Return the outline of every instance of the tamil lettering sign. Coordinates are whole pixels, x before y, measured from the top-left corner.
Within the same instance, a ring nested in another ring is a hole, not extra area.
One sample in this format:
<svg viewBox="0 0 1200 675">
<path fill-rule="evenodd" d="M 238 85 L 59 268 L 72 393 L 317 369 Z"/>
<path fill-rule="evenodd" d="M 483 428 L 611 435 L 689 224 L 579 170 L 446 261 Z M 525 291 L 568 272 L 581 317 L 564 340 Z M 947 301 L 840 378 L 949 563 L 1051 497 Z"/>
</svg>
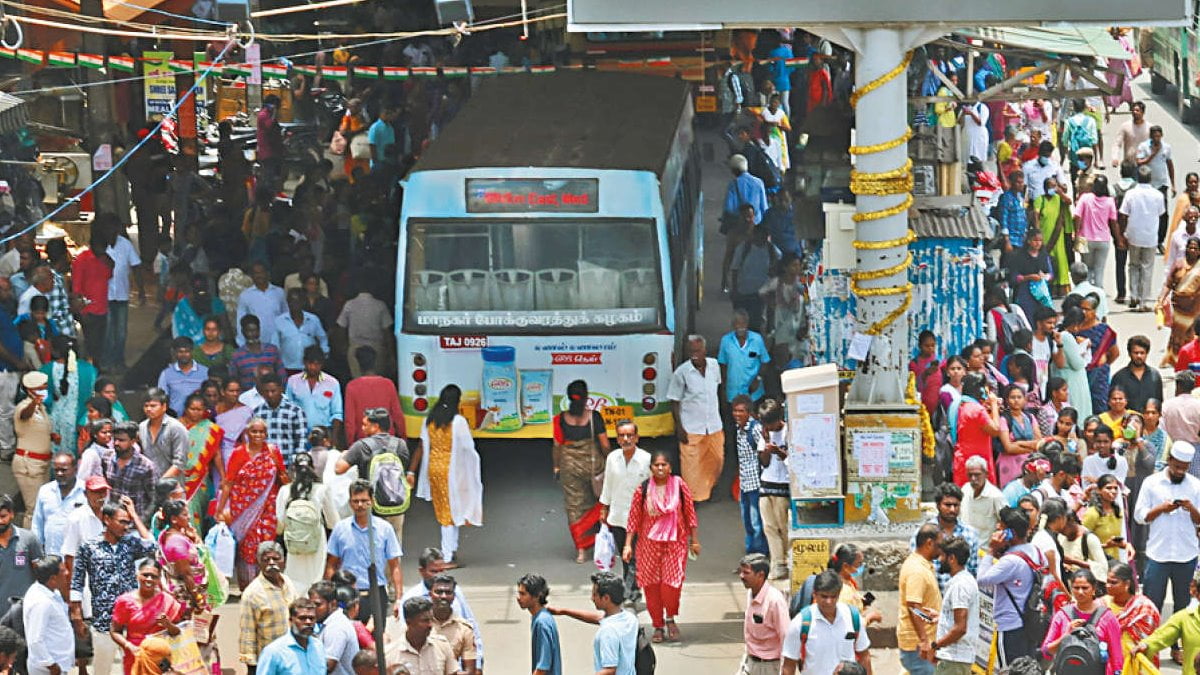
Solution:
<svg viewBox="0 0 1200 675">
<path fill-rule="evenodd" d="M 175 74 L 170 67 L 169 60 L 175 55 L 171 52 L 145 52 L 143 56 L 144 92 L 145 114 L 148 119 L 155 115 L 164 116 L 170 112 L 176 101 Z"/>
<path fill-rule="evenodd" d="M 926 23 L 950 26 L 977 25 L 1030 25 L 1082 22 L 1107 26 L 1114 24 L 1181 24 L 1189 18 L 1188 0 L 1158 0 L 1138 3 L 1125 0 L 1094 0 L 1067 2 L 1047 2 L 1043 0 L 1008 0 L 1004 3 L 985 0 L 937 0 L 919 3 L 872 0 L 841 0 L 835 3 L 812 0 L 750 0 L 734 3 L 722 0 L 573 0 L 568 5 L 568 30 L 575 32 L 601 31 L 712 30 L 724 28 L 781 26 L 785 27 L 836 24 L 867 26 Z"/>
<path fill-rule="evenodd" d="M 598 179 L 590 178 L 536 178 L 532 179 L 520 178 L 467 178 L 466 183 L 466 208 L 469 213 L 516 213 L 539 212 L 566 213 L 598 213 Z"/>
<path fill-rule="evenodd" d="M 416 328 L 435 329 L 480 330 L 527 329 L 525 330 L 586 328 L 593 329 L 623 329 L 658 325 L 658 310 L 654 308 L 629 308 L 608 310 L 598 309 L 574 310 L 516 311 L 418 311 L 412 317 Z"/>
</svg>

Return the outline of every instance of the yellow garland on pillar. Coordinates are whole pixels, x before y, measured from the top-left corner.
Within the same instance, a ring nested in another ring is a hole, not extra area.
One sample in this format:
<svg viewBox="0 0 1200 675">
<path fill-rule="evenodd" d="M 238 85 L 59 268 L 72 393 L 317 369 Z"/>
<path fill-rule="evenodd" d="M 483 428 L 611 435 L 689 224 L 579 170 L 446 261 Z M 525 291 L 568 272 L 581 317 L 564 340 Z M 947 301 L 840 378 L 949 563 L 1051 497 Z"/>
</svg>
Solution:
<svg viewBox="0 0 1200 675">
<path fill-rule="evenodd" d="M 930 459 L 934 459 L 936 450 L 935 439 L 929 414 L 925 407 L 919 399 L 916 389 L 916 375 L 910 372 L 906 392 L 906 403 L 918 407 L 922 437 L 922 452 L 923 456 Z"/>
<path fill-rule="evenodd" d="M 902 213 L 912 206 L 914 200 L 911 192 L 913 185 L 912 160 L 908 159 L 901 167 L 888 171 L 876 173 L 852 171 L 850 185 L 853 194 L 877 196 L 905 195 L 903 202 L 881 210 L 853 214 L 853 221 L 860 222 L 878 220 Z M 901 263 L 882 269 L 864 272 L 855 271 L 851 275 L 851 289 L 856 296 L 862 298 L 903 295 L 901 304 L 878 321 L 869 326 L 865 332 L 876 337 L 907 311 L 912 303 L 912 283 L 878 288 L 862 288 L 858 282 L 881 279 L 904 272 L 912 265 L 913 257 L 910 252 Z M 859 100 L 905 72 L 913 56 L 911 50 L 896 67 L 860 88 L 851 95 L 850 103 L 856 106 Z M 875 154 L 897 148 L 905 144 L 912 138 L 913 132 L 909 126 L 898 138 L 872 145 L 853 145 L 848 151 L 853 155 Z M 905 236 L 890 240 L 873 242 L 854 239 L 853 246 L 859 250 L 880 250 L 906 245 L 915 240 L 915 233 L 910 229 Z M 924 452 L 932 452 L 932 433 L 927 414 L 922 417 L 923 433 L 928 430 Z M 909 378 L 910 404 L 915 397 L 911 392 L 915 391 L 915 379 Z"/>
</svg>

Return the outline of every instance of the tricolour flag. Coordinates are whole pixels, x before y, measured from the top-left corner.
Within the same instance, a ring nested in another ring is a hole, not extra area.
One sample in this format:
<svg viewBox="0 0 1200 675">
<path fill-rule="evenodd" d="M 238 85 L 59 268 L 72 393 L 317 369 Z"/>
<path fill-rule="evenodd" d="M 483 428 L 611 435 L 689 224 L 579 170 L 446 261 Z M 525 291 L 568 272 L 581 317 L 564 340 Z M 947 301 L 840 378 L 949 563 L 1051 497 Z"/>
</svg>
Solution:
<svg viewBox="0 0 1200 675">
<path fill-rule="evenodd" d="M 249 77 L 253 71 L 251 64 L 245 63 L 230 63 L 224 65 L 222 71 L 224 75 L 236 77 Z"/>
<path fill-rule="evenodd" d="M 353 68 L 353 76 L 356 78 L 362 78 L 379 79 L 381 76 L 379 67 L 375 66 L 361 65 L 355 65 Z"/>
<path fill-rule="evenodd" d="M 265 63 L 261 65 L 263 77 L 282 79 L 286 79 L 287 75 L 287 67 L 281 64 Z"/>
<path fill-rule="evenodd" d="M 618 67 L 627 69 L 634 68 L 640 68 L 646 66 L 646 61 L 641 59 L 623 59 L 618 62 Z"/>
<path fill-rule="evenodd" d="M 533 66 L 530 68 L 530 72 L 536 74 L 542 74 L 555 72 L 556 68 L 552 65 L 541 65 L 539 66 Z"/>
<path fill-rule="evenodd" d="M 322 66 L 321 71 L 324 76 L 334 80 L 344 80 L 348 78 L 348 68 L 344 66 Z"/>
<path fill-rule="evenodd" d="M 193 62 L 185 60 L 180 60 L 172 59 L 168 61 L 168 66 L 171 71 L 178 73 L 190 73 L 193 69 Z"/>
<path fill-rule="evenodd" d="M 412 67 L 411 70 L 412 75 L 418 77 L 436 77 L 438 70 L 436 67 Z"/>
<path fill-rule="evenodd" d="M 408 78 L 410 74 L 409 69 L 404 67 L 382 67 L 383 78 L 387 80 L 403 80 Z"/>
<path fill-rule="evenodd" d="M 7 48 L 0 47 L 0 58 L 15 59 L 16 57 L 16 50 Z"/>
<path fill-rule="evenodd" d="M 47 56 L 48 65 L 55 67 L 72 67 L 76 65 L 76 59 L 74 54 L 66 52 L 50 51 Z"/>
<path fill-rule="evenodd" d="M 457 77 L 463 77 L 468 74 L 468 70 L 466 67 L 452 66 L 442 66 L 442 75 L 448 78 Z"/>
<path fill-rule="evenodd" d="M 312 76 L 316 76 L 317 72 L 317 68 L 315 66 L 301 65 L 297 65 L 293 67 L 298 73 L 307 75 Z"/>
<path fill-rule="evenodd" d="M 135 66 L 134 59 L 130 57 L 118 56 L 108 56 L 108 63 L 109 67 L 116 71 L 131 73 L 135 72 Z"/>
<path fill-rule="evenodd" d="M 470 75 L 495 75 L 499 72 L 496 68 L 490 67 L 470 67 Z"/>
<path fill-rule="evenodd" d="M 43 65 L 45 54 L 43 50 L 23 49 L 17 49 L 17 58 L 28 63 L 39 65 Z"/>
<path fill-rule="evenodd" d="M 100 55 L 81 53 L 77 55 L 77 61 L 80 66 L 97 70 L 104 69 L 105 65 L 104 57 Z"/>
</svg>

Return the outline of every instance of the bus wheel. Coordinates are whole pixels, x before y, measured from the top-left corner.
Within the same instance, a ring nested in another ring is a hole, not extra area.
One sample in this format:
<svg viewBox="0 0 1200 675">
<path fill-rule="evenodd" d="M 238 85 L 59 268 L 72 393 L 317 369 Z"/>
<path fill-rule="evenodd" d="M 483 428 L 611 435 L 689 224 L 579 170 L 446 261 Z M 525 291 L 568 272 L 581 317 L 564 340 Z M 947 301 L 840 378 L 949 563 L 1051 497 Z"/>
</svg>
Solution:
<svg viewBox="0 0 1200 675">
<path fill-rule="evenodd" d="M 1167 88 L 1167 81 L 1162 76 L 1155 72 L 1151 72 L 1151 92 L 1156 95 L 1161 95 L 1165 93 Z"/>
</svg>

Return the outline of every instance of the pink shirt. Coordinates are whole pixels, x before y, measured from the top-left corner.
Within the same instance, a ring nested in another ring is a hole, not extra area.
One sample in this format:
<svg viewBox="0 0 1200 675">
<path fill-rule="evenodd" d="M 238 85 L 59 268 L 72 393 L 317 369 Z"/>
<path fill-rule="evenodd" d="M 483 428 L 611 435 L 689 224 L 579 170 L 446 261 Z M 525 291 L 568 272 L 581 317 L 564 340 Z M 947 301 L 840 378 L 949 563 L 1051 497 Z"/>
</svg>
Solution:
<svg viewBox="0 0 1200 675">
<path fill-rule="evenodd" d="M 751 596 L 751 591 L 747 590 L 747 607 L 744 619 L 744 638 L 747 653 L 758 658 L 770 661 L 780 659 L 783 642 L 789 626 L 788 602 L 781 591 L 769 583 L 764 583 L 757 596 Z M 761 622 L 755 620 L 756 616 L 761 618 Z"/>
<path fill-rule="evenodd" d="M 1108 610 L 1105 603 L 1097 601 L 1093 611 L 1105 610 L 1105 614 L 1099 619 L 1096 628 L 1099 639 L 1108 644 L 1108 659 L 1106 667 L 1106 675 L 1113 675 L 1122 669 L 1124 658 L 1121 641 L 1121 627 L 1114 614 Z M 1075 607 L 1073 603 L 1059 610 L 1054 615 L 1042 645 L 1042 652 L 1048 658 L 1052 658 L 1045 647 L 1068 632 L 1071 620 L 1068 610 Z M 1078 618 L 1085 620 L 1091 619 L 1092 614 L 1084 614 L 1076 610 Z"/>
<path fill-rule="evenodd" d="M 1080 236 L 1089 241 L 1111 241 L 1111 234 L 1108 222 L 1117 220 L 1117 211 L 1115 201 L 1111 196 L 1098 197 L 1092 193 L 1088 192 L 1080 196 L 1074 208 L 1074 214 L 1077 219 L 1077 232 Z"/>
</svg>

